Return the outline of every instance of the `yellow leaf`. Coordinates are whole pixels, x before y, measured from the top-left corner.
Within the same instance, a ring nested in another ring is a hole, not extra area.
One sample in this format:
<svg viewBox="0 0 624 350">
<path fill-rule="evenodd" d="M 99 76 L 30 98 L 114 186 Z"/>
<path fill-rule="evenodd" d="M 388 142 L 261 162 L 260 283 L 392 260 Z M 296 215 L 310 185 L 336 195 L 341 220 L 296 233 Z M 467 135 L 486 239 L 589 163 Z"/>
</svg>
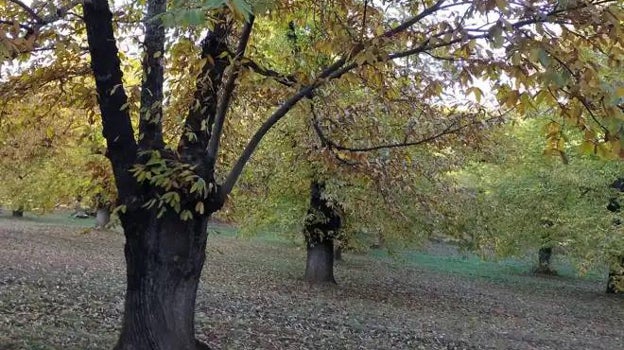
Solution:
<svg viewBox="0 0 624 350">
<path fill-rule="evenodd" d="M 466 90 L 466 94 L 468 94 L 473 93 L 475 97 L 477 102 L 480 102 L 482 98 L 483 94 L 483 92 L 477 87 L 471 87 Z"/>
<path fill-rule="evenodd" d="M 196 206 L 195 207 L 195 211 L 199 213 L 199 214 L 203 214 L 204 212 L 204 206 L 203 202 L 197 202 Z"/>
<path fill-rule="evenodd" d="M 586 141 L 582 143 L 579 148 L 580 152 L 584 154 L 591 154 L 595 152 L 595 147 L 594 143 L 587 141 Z"/>
</svg>

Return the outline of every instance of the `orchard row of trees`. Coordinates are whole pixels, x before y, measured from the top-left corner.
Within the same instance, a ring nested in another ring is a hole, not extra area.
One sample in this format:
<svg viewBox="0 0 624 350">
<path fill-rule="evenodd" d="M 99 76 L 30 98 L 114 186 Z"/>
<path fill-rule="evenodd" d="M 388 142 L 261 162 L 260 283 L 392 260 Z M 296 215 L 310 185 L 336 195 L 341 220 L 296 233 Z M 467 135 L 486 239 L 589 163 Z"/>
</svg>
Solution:
<svg viewBox="0 0 624 350">
<path fill-rule="evenodd" d="M 195 296 L 204 262 L 209 217 L 223 211 L 251 232 L 267 226 L 302 233 L 308 250 L 306 280 L 333 281 L 334 246 L 356 249 L 382 243 L 389 247 L 422 240 L 433 234 L 452 235 L 483 254 L 509 255 L 529 249 L 560 249 L 579 260 L 579 266 L 621 259 L 623 239 L 617 215 L 604 207 L 618 195 L 608 187 L 620 175 L 624 87 L 621 71 L 624 56 L 624 6 L 618 0 L 532 1 L 483 0 L 363 1 L 150 0 L 133 2 L 1 0 L 0 5 L 0 131 L 2 135 L 4 201 L 16 207 L 48 208 L 81 192 L 114 200 L 126 240 L 127 287 L 122 330 L 116 349 L 205 349 L 194 337 Z"/>
</svg>

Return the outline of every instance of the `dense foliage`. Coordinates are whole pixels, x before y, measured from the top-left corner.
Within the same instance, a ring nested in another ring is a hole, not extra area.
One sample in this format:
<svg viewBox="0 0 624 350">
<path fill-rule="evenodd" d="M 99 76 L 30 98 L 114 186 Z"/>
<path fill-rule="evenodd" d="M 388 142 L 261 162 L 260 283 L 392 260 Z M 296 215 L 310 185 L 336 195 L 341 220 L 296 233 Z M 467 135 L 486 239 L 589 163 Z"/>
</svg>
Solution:
<svg viewBox="0 0 624 350">
<path fill-rule="evenodd" d="M 616 263 L 624 248 L 624 237 L 621 225 L 621 213 L 606 210 L 610 200 L 619 200 L 620 192 L 611 185 L 621 177 L 624 170 L 622 163 L 599 158 L 595 155 L 581 152 L 582 146 L 578 135 L 568 132 L 568 141 L 564 159 L 545 150 L 547 140 L 537 136 L 548 134 L 552 127 L 553 120 L 537 116 L 535 119 L 521 120 L 503 129 L 497 137 L 505 139 L 505 144 L 499 144 L 490 155 L 453 174 L 458 183 L 457 200 L 449 215 L 452 231 L 456 232 L 468 246 L 490 257 L 531 254 L 543 247 L 554 247 L 556 252 L 561 253 L 576 261 L 581 272 L 597 264 Z"/>
</svg>

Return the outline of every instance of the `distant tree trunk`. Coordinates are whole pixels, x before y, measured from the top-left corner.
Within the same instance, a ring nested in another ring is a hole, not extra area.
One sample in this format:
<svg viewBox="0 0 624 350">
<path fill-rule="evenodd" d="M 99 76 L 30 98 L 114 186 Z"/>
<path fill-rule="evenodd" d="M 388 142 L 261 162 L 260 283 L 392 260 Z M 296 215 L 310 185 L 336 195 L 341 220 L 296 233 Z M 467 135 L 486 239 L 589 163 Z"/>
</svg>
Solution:
<svg viewBox="0 0 624 350">
<path fill-rule="evenodd" d="M 372 249 L 380 249 L 384 247 L 385 243 L 385 241 L 383 235 L 381 231 L 377 231 L 375 235 L 375 242 L 369 247 Z"/>
<path fill-rule="evenodd" d="M 538 257 L 538 265 L 535 271 L 535 273 L 552 275 L 556 274 L 556 271 L 552 269 L 551 264 L 552 252 L 553 248 L 549 246 L 545 247 L 539 248 Z"/>
<path fill-rule="evenodd" d="M 121 334 L 115 350 L 146 349 L 170 349 L 191 350 L 207 348 L 196 341 L 194 331 L 195 300 L 201 271 L 204 264 L 207 235 L 207 217 L 182 221 L 177 213 L 170 211 L 161 218 L 157 218 L 156 210 L 138 210 L 133 213 L 120 215 L 126 236 L 125 255 L 127 266 L 127 285 L 125 306 Z"/>
<path fill-rule="evenodd" d="M 341 243 L 337 243 L 334 250 L 334 260 L 337 261 L 342 261 L 342 251 L 343 251 Z"/>
<path fill-rule="evenodd" d="M 611 268 L 609 272 L 607 285 L 606 292 L 610 294 L 624 292 L 624 256 L 619 258 L 620 264 L 618 268 Z"/>
<path fill-rule="evenodd" d="M 624 285 L 624 256 L 621 256 L 618 258 L 620 265 L 618 268 L 611 267 L 609 271 L 606 290 L 606 293 L 611 294 L 615 293 L 624 292 L 622 288 Z M 607 206 L 607 210 L 611 212 L 620 212 L 621 206 L 616 198 L 610 198 Z M 611 184 L 611 188 L 618 190 L 620 192 L 624 192 L 624 178 L 618 178 Z M 621 225 L 620 219 L 615 219 L 613 225 Z"/>
<path fill-rule="evenodd" d="M 336 283 L 333 270 L 334 264 L 334 254 L 333 239 L 329 238 L 318 241 L 315 243 L 308 243 L 307 250 L 307 258 L 305 274 L 305 280 L 314 283 L 321 283 L 325 282 L 332 283 Z"/>
<path fill-rule="evenodd" d="M 96 228 L 98 229 L 102 229 L 106 227 L 110 221 L 110 214 L 111 216 L 110 209 L 107 207 L 101 207 L 96 210 Z"/>
<path fill-rule="evenodd" d="M 23 217 L 24 215 L 24 209 L 21 205 L 18 209 L 12 211 L 12 216 L 15 217 Z"/>
<path fill-rule="evenodd" d="M 304 233 L 307 249 L 307 259 L 304 279 L 309 282 L 314 283 L 336 283 L 334 276 L 334 239 L 341 226 L 341 219 L 339 214 L 336 209 L 331 207 L 327 200 L 323 197 L 324 183 L 317 181 L 312 181 L 311 186 L 311 195 L 310 206 L 304 227 Z"/>
</svg>

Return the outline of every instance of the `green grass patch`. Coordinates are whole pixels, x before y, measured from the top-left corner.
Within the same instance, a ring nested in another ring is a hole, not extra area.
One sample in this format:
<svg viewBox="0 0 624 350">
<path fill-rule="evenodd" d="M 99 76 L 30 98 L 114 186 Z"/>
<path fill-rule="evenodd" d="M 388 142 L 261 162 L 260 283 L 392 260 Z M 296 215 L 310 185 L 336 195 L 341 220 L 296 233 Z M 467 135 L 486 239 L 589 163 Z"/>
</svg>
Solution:
<svg viewBox="0 0 624 350">
<path fill-rule="evenodd" d="M 370 255 L 378 259 L 391 260 L 396 264 L 416 267 L 440 273 L 455 274 L 470 278 L 480 278 L 500 282 L 516 282 L 520 280 L 525 280 L 527 275 L 531 275 L 536 263 L 528 257 L 522 258 L 509 258 L 497 260 L 484 260 L 474 254 L 467 252 L 447 255 L 433 254 L 426 251 L 407 251 L 390 254 L 384 250 L 379 249 L 371 251 Z M 559 273 L 555 278 L 572 279 L 585 279 L 595 281 L 603 280 L 606 273 L 604 269 L 596 268 L 581 276 L 578 273 L 573 264 L 564 257 L 554 257 L 553 267 Z"/>
<path fill-rule="evenodd" d="M 13 217 L 10 210 L 3 209 L 0 213 L 0 220 L 12 220 L 47 225 L 61 225 L 77 227 L 95 227 L 95 217 L 83 218 L 78 218 L 72 217 L 72 213 L 68 211 L 62 211 L 40 214 L 29 212 L 25 212 L 23 217 Z"/>
</svg>

